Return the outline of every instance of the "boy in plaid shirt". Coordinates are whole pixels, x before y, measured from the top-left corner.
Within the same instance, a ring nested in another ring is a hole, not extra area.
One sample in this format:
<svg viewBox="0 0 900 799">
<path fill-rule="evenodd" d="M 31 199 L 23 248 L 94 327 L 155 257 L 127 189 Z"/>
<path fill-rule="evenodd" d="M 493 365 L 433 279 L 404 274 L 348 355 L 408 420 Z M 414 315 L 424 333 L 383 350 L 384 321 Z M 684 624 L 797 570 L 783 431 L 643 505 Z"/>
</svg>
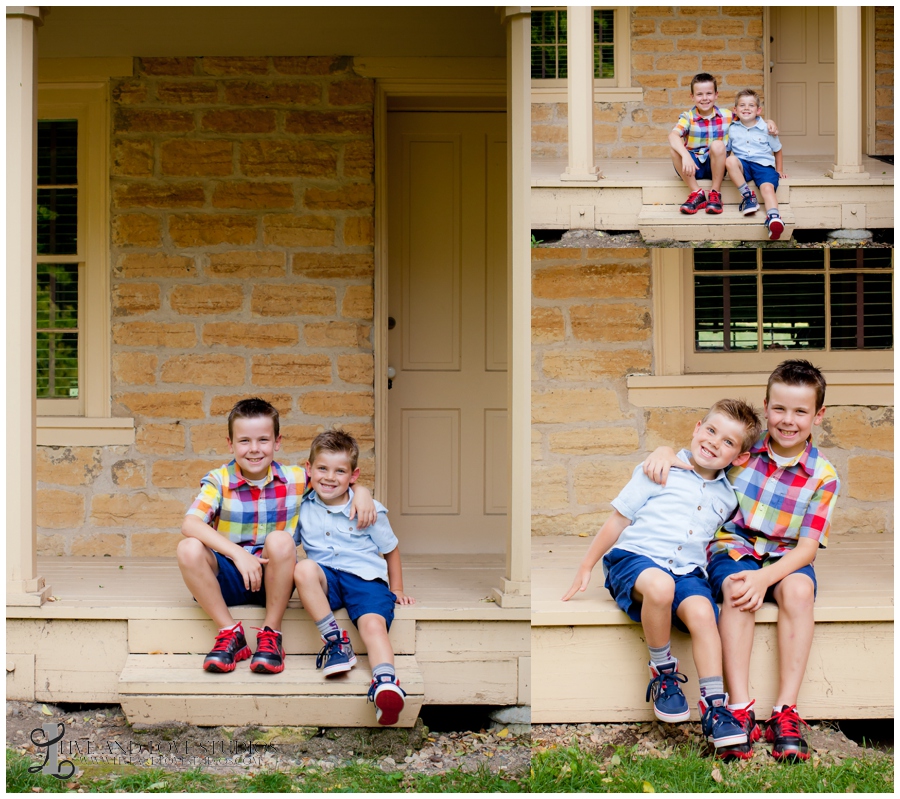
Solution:
<svg viewBox="0 0 900 799">
<path fill-rule="evenodd" d="M 184 581 L 194 598 L 220 628 L 213 649 L 206 657 L 202 667 L 209 672 L 231 672 L 239 662 L 251 656 L 241 621 L 233 619 L 228 606 L 247 604 L 264 605 L 266 612 L 262 628 L 257 628 L 257 649 L 249 667 L 257 673 L 280 673 L 284 668 L 281 623 L 294 587 L 293 572 L 297 557 L 294 536 L 298 524 L 300 503 L 309 481 L 305 468 L 285 465 L 273 461 L 281 442 L 278 410 L 264 400 L 253 398 L 239 401 L 228 415 L 228 448 L 235 458 L 228 464 L 211 471 L 201 480 L 201 491 L 189 509 L 182 525 L 183 540 L 177 546 L 177 559 Z M 357 515 L 360 529 L 369 526 L 377 516 L 371 494 L 366 488 L 358 488 L 349 517 Z"/>
<path fill-rule="evenodd" d="M 805 760 L 810 757 L 796 705 L 812 643 L 814 628 L 813 608 L 817 587 L 813 563 L 819 547 L 826 547 L 840 482 L 833 466 L 812 443 L 811 430 L 824 418 L 825 380 L 820 371 L 806 360 L 783 361 L 769 377 L 765 403 L 767 432 L 751 451 L 751 459 L 743 466 L 731 468 L 728 475 L 738 499 L 738 509 L 733 519 L 721 527 L 709 547 L 709 577 L 713 592 L 723 604 L 719 625 L 723 651 L 725 676 L 731 699 L 729 708 L 742 723 L 751 742 L 761 738 L 749 693 L 749 673 L 756 612 L 766 599 L 778 603 L 779 689 L 773 713 L 766 725 L 766 740 L 773 744 L 773 756 L 780 760 Z M 670 465 L 687 468 L 661 447 L 645 463 L 645 473 L 658 482 L 664 482 Z"/>
<path fill-rule="evenodd" d="M 680 115 L 675 127 L 668 136 L 674 168 L 690 189 L 691 193 L 680 209 L 683 213 L 694 214 L 705 207 L 707 213 L 721 214 L 723 210 L 720 190 L 725 174 L 729 127 L 735 118 L 731 109 L 720 109 L 715 105 L 718 95 L 716 77 L 704 72 L 694 76 L 691 81 L 691 96 L 694 106 Z M 711 179 L 712 183 L 708 198 L 700 187 L 698 180 Z M 767 126 L 771 135 L 777 135 L 777 129 L 773 121 L 768 121 Z"/>
</svg>

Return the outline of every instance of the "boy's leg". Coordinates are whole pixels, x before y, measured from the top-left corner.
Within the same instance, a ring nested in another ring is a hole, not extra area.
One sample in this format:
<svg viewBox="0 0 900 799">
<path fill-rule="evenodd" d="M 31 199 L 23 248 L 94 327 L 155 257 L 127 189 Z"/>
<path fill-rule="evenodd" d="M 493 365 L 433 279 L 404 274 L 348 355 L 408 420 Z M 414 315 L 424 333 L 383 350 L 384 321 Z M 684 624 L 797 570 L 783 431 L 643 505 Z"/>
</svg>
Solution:
<svg viewBox="0 0 900 799">
<path fill-rule="evenodd" d="M 322 569 L 316 562 L 309 559 L 304 559 L 296 563 L 293 569 L 295 583 L 302 604 L 315 622 L 331 614 L 331 609 L 328 598 L 328 584 L 325 574 Z"/>
<path fill-rule="evenodd" d="M 759 208 L 759 204 L 754 193 L 750 188 L 745 176 L 743 166 L 740 158 L 732 154 L 727 157 L 726 162 L 726 169 L 729 176 L 732 181 L 741 193 L 742 197 L 739 208 L 739 212 L 745 215 L 754 214 Z"/>
<path fill-rule="evenodd" d="M 778 206 L 776 198 L 776 191 L 775 186 L 771 183 L 762 183 L 759 188 L 767 213 L 772 210 L 778 211 Z"/>
<path fill-rule="evenodd" d="M 710 143 L 709 156 L 712 183 L 711 187 L 711 191 L 720 192 L 725 173 L 727 152 L 724 140 L 715 140 Z"/>
<path fill-rule="evenodd" d="M 291 535 L 283 531 L 274 531 L 266 536 L 261 556 L 267 560 L 264 571 L 264 582 L 266 593 L 266 612 L 264 625 L 276 631 L 281 629 L 283 617 L 294 588 L 294 568 L 296 564 L 296 546 Z"/>
<path fill-rule="evenodd" d="M 741 163 L 740 158 L 733 154 L 727 156 L 726 161 L 726 170 L 729 177 L 736 187 L 741 188 L 746 182 Z"/>
<path fill-rule="evenodd" d="M 236 623 L 223 597 L 221 588 L 217 579 L 218 565 L 215 553 L 195 538 L 183 538 L 179 543 L 176 550 L 177 561 L 187 588 L 199 604 L 219 628 L 233 627 Z"/>
<path fill-rule="evenodd" d="M 376 710 L 376 721 L 385 726 L 396 724 L 405 705 L 405 694 L 399 686 L 394 667 L 394 657 L 389 638 L 386 619 L 378 613 L 365 613 L 356 620 L 357 627 L 367 648 L 369 661 L 373 671 L 373 678 L 368 697 L 374 702 Z"/>
<path fill-rule="evenodd" d="M 774 596 L 779 608 L 777 630 L 778 640 L 780 680 L 776 707 L 796 705 L 809 656 L 814 632 L 814 587 L 811 579 L 805 574 L 795 573 L 787 576 L 774 587 Z"/>
<path fill-rule="evenodd" d="M 685 174 L 683 170 L 683 158 L 681 154 L 673 148 L 669 148 L 673 164 L 676 171 L 689 188 L 692 193 L 699 190 L 699 184 L 696 177 L 696 171 L 690 175 Z"/>
<path fill-rule="evenodd" d="M 717 676 L 721 679 L 723 673 L 722 662 L 722 647 L 716 623 L 716 615 L 709 599 L 699 595 L 692 595 L 680 603 L 676 612 L 691 634 L 692 651 L 698 676 L 701 680 Z"/>
<path fill-rule="evenodd" d="M 394 666 L 394 656 L 385 619 L 378 613 L 367 613 L 357 619 L 356 624 L 361 637 L 366 645 L 370 664 L 373 667 L 384 663 Z"/>
<path fill-rule="evenodd" d="M 356 664 L 357 659 L 345 631 L 341 629 L 333 617 L 329 594 L 328 578 L 320 565 L 311 559 L 305 559 L 296 563 L 294 570 L 294 580 L 303 606 L 317 625 L 325 645 L 318 655 L 316 661 L 316 668 L 324 668 L 324 676 L 328 677 L 348 671 Z"/>
<path fill-rule="evenodd" d="M 733 606 L 735 582 L 726 578 L 722 584 L 722 608 L 719 621 L 719 631 L 723 656 L 724 674 L 731 701 L 736 704 L 750 703 L 749 686 L 750 661 L 755 629 L 755 612 L 741 611 Z"/>
</svg>

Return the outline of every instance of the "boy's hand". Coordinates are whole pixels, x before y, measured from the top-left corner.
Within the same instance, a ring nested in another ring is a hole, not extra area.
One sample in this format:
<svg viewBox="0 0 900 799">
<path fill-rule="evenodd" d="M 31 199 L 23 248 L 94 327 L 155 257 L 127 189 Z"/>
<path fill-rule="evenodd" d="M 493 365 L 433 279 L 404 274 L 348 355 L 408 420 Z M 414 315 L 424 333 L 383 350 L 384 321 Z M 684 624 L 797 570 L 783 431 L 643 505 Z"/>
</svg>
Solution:
<svg viewBox="0 0 900 799">
<path fill-rule="evenodd" d="M 731 605 L 743 612 L 755 612 L 762 606 L 769 584 L 762 570 L 747 570 L 732 575 L 727 578 L 742 585 L 734 587 L 735 594 Z"/>
<path fill-rule="evenodd" d="M 401 590 L 392 590 L 396 597 L 396 604 L 401 605 L 410 605 L 415 604 L 416 601 L 413 597 L 406 594 Z"/>
<path fill-rule="evenodd" d="M 787 173 L 783 172 L 779 172 L 779 177 L 782 178 L 786 178 L 788 177 Z"/>
<path fill-rule="evenodd" d="M 363 488 L 355 490 L 349 513 L 349 520 L 357 519 L 357 526 L 359 530 L 364 529 L 374 524 L 377 518 L 377 512 L 374 504 L 374 500 L 368 490 Z"/>
<path fill-rule="evenodd" d="M 268 559 L 258 557 L 245 550 L 243 550 L 232 559 L 236 567 L 242 575 L 245 589 L 253 592 L 259 591 L 262 585 L 263 577 L 263 565 L 268 563 Z"/>
<path fill-rule="evenodd" d="M 773 136 L 778 136 L 778 129 L 776 123 L 772 120 L 767 120 L 766 123 L 767 129 L 769 134 Z"/>
<path fill-rule="evenodd" d="M 696 164 L 690 154 L 686 154 L 683 156 L 682 167 L 682 174 L 685 176 L 693 176 L 696 171 Z"/>
<path fill-rule="evenodd" d="M 677 458 L 673 449 L 669 447 L 663 446 L 653 451 L 643 463 L 643 473 L 654 482 L 661 485 L 665 485 L 671 466 L 687 470 L 693 470 L 693 466 Z"/>
<path fill-rule="evenodd" d="M 584 592 L 588 586 L 591 576 L 592 570 L 581 567 L 578 571 L 574 580 L 570 588 L 562 597 L 562 601 L 567 601 L 577 592 Z"/>
</svg>

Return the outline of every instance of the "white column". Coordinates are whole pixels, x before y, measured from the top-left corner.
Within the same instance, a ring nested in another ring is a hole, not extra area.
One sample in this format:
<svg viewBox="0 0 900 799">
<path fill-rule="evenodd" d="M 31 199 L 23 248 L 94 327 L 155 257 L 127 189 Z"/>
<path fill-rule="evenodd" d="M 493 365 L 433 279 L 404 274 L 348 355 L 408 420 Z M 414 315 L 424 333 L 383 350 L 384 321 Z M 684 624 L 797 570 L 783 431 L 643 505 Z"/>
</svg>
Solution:
<svg viewBox="0 0 900 799">
<path fill-rule="evenodd" d="M 593 139 L 593 31 L 592 10 L 591 6 L 568 6 L 567 10 L 568 22 L 567 50 L 568 56 L 568 167 L 560 176 L 560 180 L 575 181 L 596 181 L 600 177 L 598 168 L 594 164 Z"/>
<path fill-rule="evenodd" d="M 836 37 L 835 84 L 836 108 L 840 109 L 836 119 L 835 152 L 835 163 L 829 174 L 833 179 L 851 179 L 868 178 L 868 174 L 863 171 L 862 160 L 862 127 L 860 123 L 862 111 L 862 65 L 861 8 L 857 6 L 836 6 L 835 11 L 836 16 L 835 25 Z"/>
<path fill-rule="evenodd" d="M 37 27 L 41 22 L 40 7 L 6 7 L 6 72 L 7 178 L 6 213 L 7 229 L 5 275 L 6 301 L 5 349 L 6 355 L 6 470 L 4 481 L 6 487 L 7 605 L 40 605 L 50 591 L 38 574 L 36 562 L 35 476 L 36 410 L 35 387 L 36 173 Z"/>
<path fill-rule="evenodd" d="M 494 600 L 502 607 L 530 607 L 531 495 L 531 263 L 530 236 L 531 113 L 530 80 L 530 7 L 507 7 L 504 11 L 507 41 L 508 221 L 508 285 L 509 345 L 508 403 L 510 454 L 510 488 L 508 498 L 506 569 L 500 587 L 493 590 Z"/>
</svg>

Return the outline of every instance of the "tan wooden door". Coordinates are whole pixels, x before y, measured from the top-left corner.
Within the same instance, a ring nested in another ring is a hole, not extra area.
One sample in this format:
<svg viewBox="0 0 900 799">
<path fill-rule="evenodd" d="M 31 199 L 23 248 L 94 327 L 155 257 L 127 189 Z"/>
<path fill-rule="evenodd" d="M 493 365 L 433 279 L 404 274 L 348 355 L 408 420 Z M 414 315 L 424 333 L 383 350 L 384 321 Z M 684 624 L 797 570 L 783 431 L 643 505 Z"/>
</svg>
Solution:
<svg viewBox="0 0 900 799">
<path fill-rule="evenodd" d="M 389 366 L 395 371 L 388 395 L 388 515 L 405 551 L 421 553 L 503 553 L 509 470 L 507 420 L 507 240 L 505 115 L 498 113 L 393 112 L 388 120 L 388 174 Z"/>
<path fill-rule="evenodd" d="M 772 102 L 764 115 L 776 120 L 786 155 L 834 154 L 836 121 L 835 84 L 835 15 L 833 7 L 772 7 L 771 14 L 772 41 L 771 46 L 772 73 L 771 80 Z"/>
</svg>

